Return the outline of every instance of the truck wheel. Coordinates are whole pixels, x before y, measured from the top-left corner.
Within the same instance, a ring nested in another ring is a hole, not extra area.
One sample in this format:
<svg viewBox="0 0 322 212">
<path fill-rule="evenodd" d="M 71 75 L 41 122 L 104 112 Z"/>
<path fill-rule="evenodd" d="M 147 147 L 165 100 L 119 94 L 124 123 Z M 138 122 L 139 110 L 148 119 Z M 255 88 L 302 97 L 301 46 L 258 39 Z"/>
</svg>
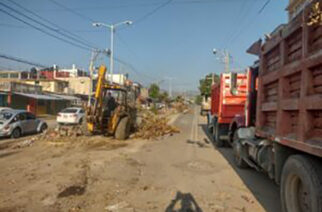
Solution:
<svg viewBox="0 0 322 212">
<path fill-rule="evenodd" d="M 321 165 L 316 161 L 306 156 L 299 155 L 295 155 L 289 157 L 286 162 L 282 171 L 281 184 L 281 200 L 283 212 L 322 212 L 322 180 L 321 178 L 322 174 Z"/>
<path fill-rule="evenodd" d="M 223 130 L 221 126 L 219 125 L 221 124 L 216 123 L 214 132 L 214 136 L 215 146 L 218 147 L 223 147 L 224 145 L 224 141 L 221 140 L 220 137 L 223 133 Z"/>
<path fill-rule="evenodd" d="M 120 140 L 124 140 L 128 138 L 130 129 L 129 122 L 129 118 L 127 117 L 125 117 L 121 119 L 116 129 L 115 134 L 116 135 L 114 135 L 116 139 Z"/>
<path fill-rule="evenodd" d="M 235 165 L 236 163 L 237 167 L 244 169 L 244 168 L 248 168 L 248 164 L 243 160 L 242 155 L 242 151 L 244 147 L 243 146 L 240 142 L 238 136 L 237 130 L 235 130 L 233 137 L 233 142 L 232 144 L 234 157 Z"/>
</svg>

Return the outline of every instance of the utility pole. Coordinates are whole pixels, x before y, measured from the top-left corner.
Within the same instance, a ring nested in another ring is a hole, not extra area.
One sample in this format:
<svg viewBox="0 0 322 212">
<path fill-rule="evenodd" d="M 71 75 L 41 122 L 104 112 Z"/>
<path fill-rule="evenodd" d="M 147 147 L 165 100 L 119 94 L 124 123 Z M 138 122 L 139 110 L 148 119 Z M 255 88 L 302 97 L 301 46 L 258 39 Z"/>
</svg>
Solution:
<svg viewBox="0 0 322 212">
<path fill-rule="evenodd" d="M 172 95 L 172 79 L 174 78 L 168 77 L 169 83 L 169 96 L 171 99 Z"/>
<path fill-rule="evenodd" d="M 114 28 L 115 29 L 114 25 L 111 25 L 110 30 L 111 34 L 110 39 L 111 37 L 111 48 L 110 63 L 110 67 L 111 81 L 113 81 L 113 76 L 114 60 L 114 30 L 115 32 Z"/>
<path fill-rule="evenodd" d="M 224 55 L 225 59 L 225 72 L 228 73 L 230 72 L 230 55 L 228 51 L 229 50 L 225 50 L 225 54 L 224 52 L 225 56 Z"/>
<path fill-rule="evenodd" d="M 219 60 L 225 64 L 225 72 L 228 73 L 230 72 L 230 59 L 231 55 L 229 54 L 228 50 L 221 50 L 213 49 L 213 54 L 217 55 L 219 52 L 218 58 L 217 56 L 217 60 Z"/>
<path fill-rule="evenodd" d="M 116 24 L 110 24 L 100 23 L 98 22 L 92 23 L 93 26 L 98 27 L 105 27 L 109 29 L 110 29 L 111 34 L 110 37 L 111 52 L 110 53 L 110 74 L 113 81 L 114 62 L 114 36 L 115 30 L 118 26 L 123 25 L 130 25 L 134 22 L 128 20 L 126 21 L 120 22 Z"/>
<path fill-rule="evenodd" d="M 95 49 L 92 50 L 92 51 L 90 63 L 89 67 L 90 73 L 90 84 L 89 88 L 88 101 L 88 106 L 92 105 L 91 104 L 91 95 L 93 91 L 93 79 L 94 65 L 94 61 L 95 61 L 97 57 L 99 52 Z"/>
</svg>

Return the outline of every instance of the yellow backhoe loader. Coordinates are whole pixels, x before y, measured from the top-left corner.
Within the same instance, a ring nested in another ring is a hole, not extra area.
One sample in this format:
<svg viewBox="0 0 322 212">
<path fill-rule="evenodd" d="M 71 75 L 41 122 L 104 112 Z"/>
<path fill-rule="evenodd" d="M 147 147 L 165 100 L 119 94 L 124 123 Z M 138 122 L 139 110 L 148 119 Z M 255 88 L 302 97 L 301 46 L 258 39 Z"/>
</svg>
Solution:
<svg viewBox="0 0 322 212">
<path fill-rule="evenodd" d="M 87 107 L 86 114 L 87 126 L 89 133 L 94 134 L 113 135 L 116 139 L 123 140 L 127 139 L 129 137 L 131 129 L 135 128 L 134 127 L 136 118 L 135 95 L 133 91 L 130 86 L 125 86 L 109 82 L 105 79 L 106 71 L 106 66 L 100 66 L 98 74 L 98 78 L 94 97 L 91 105 Z"/>
</svg>

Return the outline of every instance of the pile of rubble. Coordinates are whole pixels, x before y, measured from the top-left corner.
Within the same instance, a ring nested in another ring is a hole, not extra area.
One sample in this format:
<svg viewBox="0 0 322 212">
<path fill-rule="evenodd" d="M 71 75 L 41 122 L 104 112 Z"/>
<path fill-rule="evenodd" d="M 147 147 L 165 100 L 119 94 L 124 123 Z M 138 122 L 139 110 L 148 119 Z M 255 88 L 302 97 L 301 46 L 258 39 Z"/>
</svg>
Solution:
<svg viewBox="0 0 322 212">
<path fill-rule="evenodd" d="M 137 131 L 134 135 L 135 138 L 151 139 L 168 135 L 172 136 L 175 133 L 179 133 L 180 131 L 179 129 L 175 127 L 168 124 L 168 119 L 165 117 L 161 117 L 154 114 L 150 112 L 147 112 L 143 114 L 142 113 L 141 120 L 138 126 Z"/>
<path fill-rule="evenodd" d="M 85 136 L 85 131 L 83 126 L 76 125 L 74 126 L 58 126 L 54 129 L 50 129 L 43 133 L 39 135 L 37 139 L 40 140 L 51 142 L 61 142 L 73 140 L 73 138 Z"/>
</svg>

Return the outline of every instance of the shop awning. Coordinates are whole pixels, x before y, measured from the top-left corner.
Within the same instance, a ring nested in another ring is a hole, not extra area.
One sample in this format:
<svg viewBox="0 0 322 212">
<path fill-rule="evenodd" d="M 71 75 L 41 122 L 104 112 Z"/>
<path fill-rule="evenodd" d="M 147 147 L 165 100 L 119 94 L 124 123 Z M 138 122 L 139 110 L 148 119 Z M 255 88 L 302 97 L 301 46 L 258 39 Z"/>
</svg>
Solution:
<svg viewBox="0 0 322 212">
<path fill-rule="evenodd" d="M 16 92 L 13 93 L 15 94 L 28 97 L 30 98 L 42 100 L 63 100 L 63 99 L 56 97 L 48 95 L 40 94 L 31 94 Z"/>
<path fill-rule="evenodd" d="M 82 100 L 80 98 L 73 96 L 66 95 L 56 94 L 48 94 L 51 96 L 62 99 L 67 100 L 73 101 Z"/>
</svg>

